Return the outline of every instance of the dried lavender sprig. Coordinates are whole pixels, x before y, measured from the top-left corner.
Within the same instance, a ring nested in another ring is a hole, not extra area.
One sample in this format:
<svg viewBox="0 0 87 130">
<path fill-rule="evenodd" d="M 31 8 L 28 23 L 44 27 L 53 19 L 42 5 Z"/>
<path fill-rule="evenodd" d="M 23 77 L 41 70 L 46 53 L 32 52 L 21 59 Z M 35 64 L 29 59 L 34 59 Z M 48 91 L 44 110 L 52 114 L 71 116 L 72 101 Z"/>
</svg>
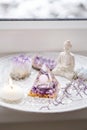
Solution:
<svg viewBox="0 0 87 130">
<path fill-rule="evenodd" d="M 68 84 L 66 86 L 62 92 L 63 92 L 63 93 L 60 98 L 58 97 L 59 98 L 55 98 L 55 100 L 47 105 L 48 106 L 44 106 L 40 109 L 45 108 L 51 109 L 50 108 L 49 104 L 51 104 L 51 103 L 55 106 L 57 106 L 61 104 L 64 105 L 63 100 L 65 99 L 63 98 L 68 98 L 72 100 L 72 98 L 70 98 L 71 95 L 68 90 L 71 88 L 75 90 L 76 90 L 77 94 L 76 92 L 76 95 L 79 95 L 82 99 L 83 97 L 81 93 L 83 92 L 86 96 L 87 94 L 85 91 L 86 89 L 87 91 L 87 86 L 84 81 L 85 80 L 79 78 L 75 80 L 73 80 Z M 81 88 L 82 85 L 83 88 Z"/>
<path fill-rule="evenodd" d="M 45 109 L 51 110 L 50 109 L 49 105 L 46 106 L 44 106 L 40 107 L 40 110 Z"/>
</svg>

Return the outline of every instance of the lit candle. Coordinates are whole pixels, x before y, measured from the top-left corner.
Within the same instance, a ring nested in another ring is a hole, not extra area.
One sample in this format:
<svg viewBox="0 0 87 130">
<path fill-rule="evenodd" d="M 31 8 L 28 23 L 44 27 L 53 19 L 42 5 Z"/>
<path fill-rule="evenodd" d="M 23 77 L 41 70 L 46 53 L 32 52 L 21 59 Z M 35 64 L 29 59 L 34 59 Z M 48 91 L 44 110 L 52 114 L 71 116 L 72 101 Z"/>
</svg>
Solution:
<svg viewBox="0 0 87 130">
<path fill-rule="evenodd" d="M 10 102 L 12 102 L 19 101 L 23 99 L 24 95 L 23 89 L 18 86 L 17 86 L 12 83 L 12 79 L 10 77 L 9 80 L 9 84 L 5 86 L 1 89 L 0 96 L 3 100 Z"/>
</svg>

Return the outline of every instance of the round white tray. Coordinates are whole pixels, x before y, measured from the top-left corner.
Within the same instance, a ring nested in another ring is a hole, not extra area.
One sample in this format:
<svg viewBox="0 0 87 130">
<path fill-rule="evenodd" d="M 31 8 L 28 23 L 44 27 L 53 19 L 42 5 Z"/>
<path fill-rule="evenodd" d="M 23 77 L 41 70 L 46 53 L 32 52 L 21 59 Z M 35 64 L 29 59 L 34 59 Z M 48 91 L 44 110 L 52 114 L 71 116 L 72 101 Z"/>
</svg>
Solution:
<svg viewBox="0 0 87 130">
<path fill-rule="evenodd" d="M 24 89 L 25 97 L 20 103 L 7 103 L 0 99 L 0 106 L 21 111 L 29 112 L 46 113 L 55 113 L 60 112 L 71 111 L 84 108 L 87 107 L 87 96 L 83 96 L 82 98 L 77 96 L 75 96 L 73 102 L 71 99 L 67 98 L 64 99 L 63 104 L 57 104 L 56 100 L 54 99 L 38 98 L 27 96 L 28 93 L 32 87 L 33 84 L 36 77 L 38 73 L 39 72 L 33 69 L 32 70 L 30 77 L 29 77 L 24 80 L 16 81 L 12 81 L 17 85 L 18 85 Z M 9 73 L 11 60 L 13 56 L 15 56 L 16 55 L 11 55 L 6 57 L 0 58 L 0 88 L 3 87 L 5 82 L 7 82 L 8 79 L 7 78 Z M 75 59 L 76 63 L 75 69 L 82 67 L 83 67 L 87 66 L 87 58 L 83 56 L 77 55 L 75 55 Z M 61 86 L 58 87 L 62 87 L 60 89 L 64 88 L 66 84 L 67 83 L 70 81 L 62 77 L 56 76 L 56 77 L 59 82 Z M 56 58 L 58 55 L 58 53 L 43 53 L 42 55 L 49 57 L 51 57 Z M 58 98 L 60 98 L 59 92 L 58 94 Z M 72 91 L 73 95 L 75 94 Z M 31 55 L 33 54 L 28 54 Z"/>
</svg>

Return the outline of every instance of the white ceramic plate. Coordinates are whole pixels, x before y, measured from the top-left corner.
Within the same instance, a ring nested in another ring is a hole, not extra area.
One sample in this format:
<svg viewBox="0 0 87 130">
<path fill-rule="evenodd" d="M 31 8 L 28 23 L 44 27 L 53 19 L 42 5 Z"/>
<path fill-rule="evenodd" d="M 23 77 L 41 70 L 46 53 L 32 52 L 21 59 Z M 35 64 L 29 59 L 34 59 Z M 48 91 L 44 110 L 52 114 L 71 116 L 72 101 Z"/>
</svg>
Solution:
<svg viewBox="0 0 87 130">
<path fill-rule="evenodd" d="M 36 77 L 38 73 L 36 70 L 32 69 L 32 71 L 30 77 L 25 79 L 26 80 L 14 81 L 14 83 L 18 85 L 24 89 L 25 97 L 22 101 L 23 102 L 17 103 L 7 103 L 0 99 L 0 106 L 21 111 L 30 112 L 47 113 L 53 113 L 60 112 L 71 111 L 84 108 L 87 107 L 87 96 L 82 95 L 84 96 L 82 98 L 78 96 L 77 95 L 76 97 L 74 92 L 72 92 L 73 98 L 73 102 L 71 99 L 67 98 L 66 97 L 63 101 L 63 104 L 57 104 L 56 100 L 52 99 L 36 98 L 31 97 L 27 96 L 27 94 L 31 88 Z M 0 88 L 3 87 L 4 83 L 7 82 L 8 78 L 8 74 L 9 74 L 11 60 L 14 55 L 9 56 L 5 57 L 4 57 L 0 59 Z M 78 67 L 83 67 L 87 66 L 87 58 L 83 56 L 77 55 L 75 55 L 76 65 L 75 69 L 80 68 Z M 61 87 L 60 92 L 61 92 L 62 88 L 64 88 L 66 84 L 66 83 L 70 82 L 66 79 L 61 77 L 56 77 L 61 85 Z M 42 55 L 49 57 L 51 57 L 56 58 L 58 55 L 58 53 L 43 53 Z M 61 93 L 60 93 L 58 93 L 58 98 L 62 97 L 61 96 Z M 31 55 L 33 54 L 28 54 Z"/>
</svg>

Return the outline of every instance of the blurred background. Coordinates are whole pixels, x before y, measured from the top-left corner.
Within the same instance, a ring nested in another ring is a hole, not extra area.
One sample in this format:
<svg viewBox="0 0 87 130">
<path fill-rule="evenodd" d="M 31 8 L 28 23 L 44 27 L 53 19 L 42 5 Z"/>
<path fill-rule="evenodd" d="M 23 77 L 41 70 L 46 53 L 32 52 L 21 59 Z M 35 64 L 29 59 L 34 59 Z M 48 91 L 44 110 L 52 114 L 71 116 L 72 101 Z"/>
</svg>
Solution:
<svg viewBox="0 0 87 130">
<path fill-rule="evenodd" d="M 15 18 L 20 19 L 22 18 L 25 19 L 23 18 L 27 19 L 25 18 L 32 19 L 86 19 L 87 17 L 87 0 L 0 0 L 0 19 L 17 19 Z"/>
</svg>

